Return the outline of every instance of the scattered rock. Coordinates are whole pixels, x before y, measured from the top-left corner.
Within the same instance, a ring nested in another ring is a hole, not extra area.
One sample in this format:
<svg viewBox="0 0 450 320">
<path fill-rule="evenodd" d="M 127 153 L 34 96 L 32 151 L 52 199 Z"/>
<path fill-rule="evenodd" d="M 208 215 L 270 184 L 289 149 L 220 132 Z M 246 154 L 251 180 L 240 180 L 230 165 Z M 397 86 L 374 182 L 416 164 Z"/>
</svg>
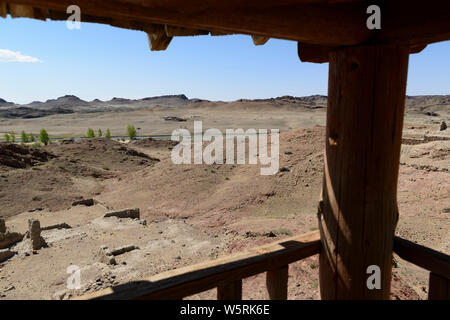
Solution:
<svg viewBox="0 0 450 320">
<path fill-rule="evenodd" d="M 12 251 L 8 249 L 1 249 L 0 252 L 0 262 L 6 261 L 7 260 L 14 256 L 17 252 Z"/>
<path fill-rule="evenodd" d="M 60 229 L 71 229 L 72 227 L 66 223 L 65 222 L 63 223 L 57 224 L 44 227 L 41 228 L 41 232 L 43 230 Z"/>
<path fill-rule="evenodd" d="M 184 122 L 188 121 L 186 119 L 175 116 L 166 116 L 162 118 L 166 121 L 171 121 Z"/>
<path fill-rule="evenodd" d="M 0 233 L 0 249 L 4 249 L 9 247 L 14 244 L 22 240 L 24 236 L 24 235 L 21 234 L 16 232 L 7 232 L 5 233 Z"/>
<path fill-rule="evenodd" d="M 63 300 L 67 292 L 66 290 L 59 290 L 61 291 L 57 291 L 54 295 L 53 293 L 53 299 L 58 300 Z"/>
<path fill-rule="evenodd" d="M 81 205 L 90 206 L 94 205 L 94 199 L 90 198 L 91 199 L 86 199 L 78 200 L 73 202 L 72 205 L 73 206 Z"/>
<path fill-rule="evenodd" d="M 0 164 L 4 165 L 8 167 L 17 168 L 25 168 L 33 166 L 47 161 L 50 159 L 55 157 L 54 155 L 45 151 L 35 148 L 31 148 L 17 144 L 13 143 L 5 143 L 0 145 Z"/>
<path fill-rule="evenodd" d="M 115 256 L 128 252 L 134 250 L 139 249 L 139 247 L 134 245 L 126 245 L 115 249 L 111 251 L 111 254 Z"/>
<path fill-rule="evenodd" d="M 116 265 L 117 263 L 113 255 L 112 254 L 111 250 L 109 250 L 107 246 L 101 246 L 100 253 L 99 251 L 100 257 L 100 262 L 111 265 Z"/>
<path fill-rule="evenodd" d="M 140 219 L 140 212 L 139 208 L 136 208 L 132 209 L 126 209 L 118 211 L 112 211 L 108 212 L 103 216 L 106 217 L 110 217 L 114 216 L 120 218 L 125 218 Z"/>
</svg>

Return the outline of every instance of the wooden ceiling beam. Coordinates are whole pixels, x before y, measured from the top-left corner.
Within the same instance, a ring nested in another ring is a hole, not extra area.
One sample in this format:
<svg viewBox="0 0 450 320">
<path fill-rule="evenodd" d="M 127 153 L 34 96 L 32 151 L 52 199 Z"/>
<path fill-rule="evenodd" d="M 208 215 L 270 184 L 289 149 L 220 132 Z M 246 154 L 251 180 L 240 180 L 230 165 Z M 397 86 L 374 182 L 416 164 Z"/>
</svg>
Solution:
<svg viewBox="0 0 450 320">
<path fill-rule="evenodd" d="M 69 5 L 77 5 L 81 7 L 82 19 L 86 15 L 102 19 L 122 20 L 175 26 L 200 30 L 207 30 L 219 33 L 238 33 L 291 40 L 330 47 L 355 45 L 369 42 L 388 43 L 425 44 L 439 41 L 450 40 L 450 20 L 447 15 L 450 10 L 450 0 L 411 1 L 407 0 L 385 1 L 381 2 L 381 30 L 369 30 L 366 26 L 366 21 L 369 16 L 366 11 L 370 1 L 360 0 L 270 0 L 266 1 L 256 0 L 229 0 L 225 1 L 209 0 L 111 0 L 107 1 L 93 0 L 9 0 L 4 2 L 31 6 L 37 8 L 54 10 L 64 12 Z"/>
<path fill-rule="evenodd" d="M 323 63 L 329 62 L 329 57 L 330 53 L 340 48 L 338 47 L 331 47 L 318 45 L 306 44 L 299 42 L 297 47 L 298 49 L 298 56 L 302 62 Z M 418 53 L 422 51 L 428 45 L 411 45 L 409 51 L 410 54 Z"/>
</svg>

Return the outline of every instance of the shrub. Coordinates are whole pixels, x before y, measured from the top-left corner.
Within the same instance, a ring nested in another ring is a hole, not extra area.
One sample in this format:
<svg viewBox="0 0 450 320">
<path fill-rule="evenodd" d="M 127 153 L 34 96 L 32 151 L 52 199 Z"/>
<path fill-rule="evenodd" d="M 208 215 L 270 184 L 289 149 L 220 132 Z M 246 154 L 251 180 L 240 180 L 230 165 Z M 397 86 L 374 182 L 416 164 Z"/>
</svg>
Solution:
<svg viewBox="0 0 450 320">
<path fill-rule="evenodd" d="M 4 136 L 6 142 L 10 142 L 10 135 L 7 133 L 5 133 Z"/>
<path fill-rule="evenodd" d="M 29 135 L 29 140 L 30 142 L 34 142 L 35 141 L 35 137 L 31 132 Z"/>
<path fill-rule="evenodd" d="M 25 143 L 29 141 L 28 136 L 25 132 L 25 131 L 22 130 L 21 133 L 21 139 L 23 143 Z"/>
<path fill-rule="evenodd" d="M 87 135 L 88 138 L 95 138 L 95 134 L 93 129 L 92 128 L 88 128 Z"/>
<path fill-rule="evenodd" d="M 12 131 L 9 133 L 11 142 L 15 142 L 15 135 L 14 131 Z"/>
<path fill-rule="evenodd" d="M 45 129 L 42 129 L 40 132 L 40 141 L 46 145 L 47 145 L 49 141 L 49 137 L 48 134 Z"/>
<path fill-rule="evenodd" d="M 103 133 L 102 135 L 102 130 L 100 129 L 98 129 L 98 137 L 102 137 Z"/>
<path fill-rule="evenodd" d="M 443 131 L 447 129 L 447 125 L 445 121 L 442 121 L 441 125 L 440 126 L 440 131 Z"/>
<path fill-rule="evenodd" d="M 107 139 L 111 139 L 111 136 L 109 128 L 106 130 L 105 138 L 106 137 Z"/>
<path fill-rule="evenodd" d="M 127 130 L 127 135 L 131 141 L 133 139 L 136 137 L 136 130 L 134 126 L 135 125 L 128 125 Z"/>
</svg>

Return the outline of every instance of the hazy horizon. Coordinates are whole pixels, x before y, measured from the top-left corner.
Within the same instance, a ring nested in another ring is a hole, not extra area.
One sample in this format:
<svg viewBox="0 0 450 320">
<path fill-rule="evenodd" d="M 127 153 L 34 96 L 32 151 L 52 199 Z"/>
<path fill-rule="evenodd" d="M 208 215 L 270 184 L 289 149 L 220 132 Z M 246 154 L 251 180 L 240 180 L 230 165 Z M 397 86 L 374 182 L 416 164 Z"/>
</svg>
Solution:
<svg viewBox="0 0 450 320">
<path fill-rule="evenodd" d="M 69 94 L 77 96 L 86 101 L 97 99 L 104 101 L 117 97 L 132 99 L 155 96 L 184 94 L 189 97 L 214 101 L 234 101 L 240 99 L 266 99 L 287 95 L 294 96 L 327 95 L 328 81 L 328 64 L 301 63 L 297 54 L 297 42 L 271 39 L 263 46 L 254 46 L 250 37 L 242 35 L 218 36 L 176 37 L 166 51 L 150 52 L 146 34 L 142 32 L 83 22 L 80 30 L 69 30 L 63 21 L 42 21 L 10 17 L 0 20 L 0 64 L 1 68 L 0 87 L 0 98 L 19 104 L 27 104 L 33 101 L 45 101 Z M 421 52 L 410 56 L 407 92 L 408 96 L 423 95 L 444 95 L 449 93 L 450 74 L 444 70 L 450 70 L 450 41 L 431 44 Z"/>
</svg>

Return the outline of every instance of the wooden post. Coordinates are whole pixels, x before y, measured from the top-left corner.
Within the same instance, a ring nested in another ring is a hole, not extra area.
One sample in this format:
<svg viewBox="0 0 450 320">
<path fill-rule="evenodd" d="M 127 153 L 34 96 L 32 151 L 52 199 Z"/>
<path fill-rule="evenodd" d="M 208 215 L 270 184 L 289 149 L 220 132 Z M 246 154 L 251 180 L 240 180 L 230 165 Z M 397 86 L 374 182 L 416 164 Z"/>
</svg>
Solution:
<svg viewBox="0 0 450 320">
<path fill-rule="evenodd" d="M 409 48 L 390 45 L 366 45 L 338 49 L 330 53 L 328 100 L 323 200 L 319 207 L 319 221 L 322 245 L 320 257 L 320 289 L 322 299 L 389 299 L 392 264 L 392 252 L 394 232 L 398 217 L 396 196 L 407 76 Z M 380 268 L 381 289 L 369 290 L 366 283 L 369 276 L 366 269 L 373 264 Z"/>
<path fill-rule="evenodd" d="M 429 289 L 428 300 L 450 300 L 450 280 L 446 279 L 446 278 L 436 274 L 432 272 L 430 272 L 429 283 Z"/>
<path fill-rule="evenodd" d="M 267 271 L 266 280 L 267 289 L 271 300 L 287 300 L 287 296 L 288 274 L 288 265 L 278 269 Z"/>
<path fill-rule="evenodd" d="M 239 281 L 235 281 L 223 284 L 217 287 L 217 299 L 220 300 L 242 300 L 242 280 L 237 280 Z"/>
</svg>

